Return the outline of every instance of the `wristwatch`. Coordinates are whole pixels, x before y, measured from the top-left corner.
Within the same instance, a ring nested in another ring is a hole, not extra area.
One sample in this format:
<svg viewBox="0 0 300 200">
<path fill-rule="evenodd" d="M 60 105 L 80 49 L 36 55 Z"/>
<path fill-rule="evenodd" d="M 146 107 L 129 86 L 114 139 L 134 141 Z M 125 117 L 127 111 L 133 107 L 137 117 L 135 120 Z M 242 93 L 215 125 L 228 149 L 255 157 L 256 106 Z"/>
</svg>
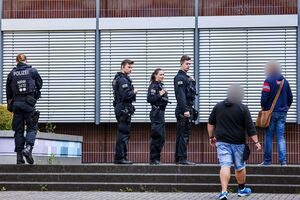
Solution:
<svg viewBox="0 0 300 200">
<path fill-rule="evenodd" d="M 254 142 L 254 144 L 258 144 L 260 142 L 258 141 L 256 142 Z"/>
<path fill-rule="evenodd" d="M 210 137 L 208 138 L 211 139 L 212 139 L 216 136 L 212 136 Z"/>
</svg>

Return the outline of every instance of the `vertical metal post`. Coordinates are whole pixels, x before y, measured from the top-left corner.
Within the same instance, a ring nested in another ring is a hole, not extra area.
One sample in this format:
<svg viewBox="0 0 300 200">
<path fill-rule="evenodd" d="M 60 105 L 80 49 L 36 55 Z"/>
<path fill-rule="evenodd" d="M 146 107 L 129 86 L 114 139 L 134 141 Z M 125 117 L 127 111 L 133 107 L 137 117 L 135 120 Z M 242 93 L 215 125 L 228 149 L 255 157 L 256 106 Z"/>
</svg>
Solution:
<svg viewBox="0 0 300 200">
<path fill-rule="evenodd" d="M 198 24 L 199 6 L 199 0 L 195 0 L 195 21 L 194 38 L 194 76 L 196 83 L 196 88 L 197 94 L 199 95 L 199 80 L 200 82 L 199 75 L 199 33 Z M 200 96 L 197 96 L 195 100 L 195 105 L 194 103 L 195 109 L 199 110 L 199 97 Z M 198 124 L 199 124 L 199 117 L 195 123 Z M 200 116 L 200 113 L 199 114 Z"/>
<path fill-rule="evenodd" d="M 3 0 L 0 0 L 0 104 L 3 103 L 3 85 L 4 87 L 3 83 L 4 79 L 3 81 L 3 37 L 2 26 L 3 10 Z"/>
<path fill-rule="evenodd" d="M 300 44 L 300 0 L 298 0 L 297 8 L 298 12 L 297 11 L 298 16 L 297 33 L 297 80 L 296 78 L 297 86 L 297 118 L 297 123 L 300 124 L 300 80 L 299 82 L 300 76 Z"/>
<path fill-rule="evenodd" d="M 98 125 L 100 122 L 100 75 L 101 71 L 100 66 L 100 32 L 99 27 L 100 9 L 100 0 L 95 0 L 96 2 L 96 28 L 95 43 L 96 41 L 95 48 L 95 71 L 95 77 L 96 75 L 95 80 L 95 91 L 95 123 Z"/>
</svg>

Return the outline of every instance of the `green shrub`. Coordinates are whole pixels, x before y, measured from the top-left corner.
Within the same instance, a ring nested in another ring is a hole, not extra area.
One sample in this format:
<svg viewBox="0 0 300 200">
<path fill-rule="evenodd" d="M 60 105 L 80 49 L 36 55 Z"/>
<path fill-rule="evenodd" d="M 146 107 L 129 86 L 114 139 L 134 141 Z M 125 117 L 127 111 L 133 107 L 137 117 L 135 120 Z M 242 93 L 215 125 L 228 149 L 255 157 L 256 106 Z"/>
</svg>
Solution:
<svg viewBox="0 0 300 200">
<path fill-rule="evenodd" d="M 0 130 L 10 130 L 12 129 L 11 124 L 13 116 L 13 113 L 12 113 L 7 110 L 7 106 L 4 104 L 0 104 Z"/>
<path fill-rule="evenodd" d="M 49 122 L 47 123 L 46 124 L 45 128 L 47 133 L 54 133 L 56 128 L 56 125 L 53 124 Z"/>
</svg>

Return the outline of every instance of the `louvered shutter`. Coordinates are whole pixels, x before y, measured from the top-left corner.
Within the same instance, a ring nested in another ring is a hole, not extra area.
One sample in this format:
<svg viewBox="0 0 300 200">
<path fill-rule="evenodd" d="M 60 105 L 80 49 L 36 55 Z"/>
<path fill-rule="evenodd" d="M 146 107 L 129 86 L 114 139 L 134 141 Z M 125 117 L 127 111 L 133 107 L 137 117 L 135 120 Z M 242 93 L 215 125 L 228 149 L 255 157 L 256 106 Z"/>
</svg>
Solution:
<svg viewBox="0 0 300 200">
<path fill-rule="evenodd" d="M 34 67 L 37 68 L 44 82 L 42 93 L 42 97 L 38 102 L 37 107 L 41 112 L 40 122 L 94 122 L 95 106 L 95 32 L 77 32 L 73 31 L 67 32 L 16 32 L 4 32 L 3 41 L 4 80 L 6 81 L 7 74 L 15 65 L 15 58 L 17 54 L 21 52 L 26 54 L 28 59 L 28 63 Z M 6 97 L 4 93 L 4 102 Z"/>
<path fill-rule="evenodd" d="M 264 66 L 267 61 L 272 60 L 277 60 L 281 62 L 283 74 L 289 82 L 294 96 L 294 102 L 288 113 L 287 122 L 296 122 L 297 117 L 296 108 L 297 96 L 296 91 L 296 28 L 290 28 L 251 28 L 229 29 L 200 29 L 200 97 L 200 121 L 207 122 L 210 112 L 216 103 L 226 98 L 226 93 L 228 86 L 232 83 L 239 83 L 245 88 L 245 98 L 244 102 L 248 105 L 252 116 L 255 120 L 260 109 L 260 99 L 263 82 L 265 78 L 264 71 Z"/>
<path fill-rule="evenodd" d="M 133 81 L 135 88 L 139 89 L 137 100 L 134 104 L 136 108 L 136 111 L 132 121 L 135 122 L 143 122 L 150 121 L 148 116 L 151 109 L 150 105 L 147 101 L 147 91 L 151 74 L 156 68 L 162 68 L 165 73 L 165 87 L 169 94 L 169 100 L 173 102 L 167 106 L 165 117 L 167 122 L 175 122 L 175 111 L 176 103 L 173 85 L 173 79 L 180 67 L 179 61 L 182 54 L 187 54 L 193 57 L 193 30 L 180 29 L 178 30 L 137 30 L 131 31 L 121 30 L 101 31 L 101 104 L 100 113 L 101 122 L 108 122 L 115 121 L 114 110 L 112 104 L 113 99 L 112 86 L 111 84 L 115 74 L 120 70 L 120 64 L 122 60 L 126 58 L 134 60 L 135 62 L 132 74 L 130 76 Z M 193 65 L 188 73 L 193 76 Z"/>
</svg>

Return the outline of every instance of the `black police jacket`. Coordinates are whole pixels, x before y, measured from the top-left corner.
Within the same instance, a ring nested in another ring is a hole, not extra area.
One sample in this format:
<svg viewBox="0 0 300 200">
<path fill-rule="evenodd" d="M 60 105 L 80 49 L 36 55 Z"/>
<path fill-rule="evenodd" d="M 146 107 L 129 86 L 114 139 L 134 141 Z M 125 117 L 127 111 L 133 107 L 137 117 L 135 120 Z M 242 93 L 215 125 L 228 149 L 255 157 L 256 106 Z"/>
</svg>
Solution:
<svg viewBox="0 0 300 200">
<path fill-rule="evenodd" d="M 181 70 L 180 69 L 174 79 L 174 84 L 175 94 L 177 102 L 177 108 L 180 113 L 183 113 L 189 111 L 191 106 L 193 106 L 196 94 L 195 81 L 183 71 Z"/>
<path fill-rule="evenodd" d="M 126 75 L 120 72 L 118 72 L 115 76 L 115 77 L 112 83 L 114 94 L 114 104 L 122 102 L 123 103 L 131 103 L 136 100 L 136 95 L 134 92 L 134 87 L 130 78 Z"/>
<path fill-rule="evenodd" d="M 166 107 L 168 103 L 168 96 L 166 92 L 162 97 L 159 93 L 163 88 L 164 86 L 164 84 L 160 82 L 155 81 L 151 83 L 148 88 L 147 102 L 151 104 L 152 105 L 158 106 L 162 108 L 164 110 Z"/>
<path fill-rule="evenodd" d="M 19 95 L 34 95 L 35 98 L 38 99 L 40 98 L 40 91 L 42 87 L 43 83 L 43 81 L 37 70 L 33 68 L 25 63 L 18 63 L 16 67 L 8 74 L 6 84 L 6 92 L 7 100 L 9 101 L 15 97 Z"/>
</svg>

